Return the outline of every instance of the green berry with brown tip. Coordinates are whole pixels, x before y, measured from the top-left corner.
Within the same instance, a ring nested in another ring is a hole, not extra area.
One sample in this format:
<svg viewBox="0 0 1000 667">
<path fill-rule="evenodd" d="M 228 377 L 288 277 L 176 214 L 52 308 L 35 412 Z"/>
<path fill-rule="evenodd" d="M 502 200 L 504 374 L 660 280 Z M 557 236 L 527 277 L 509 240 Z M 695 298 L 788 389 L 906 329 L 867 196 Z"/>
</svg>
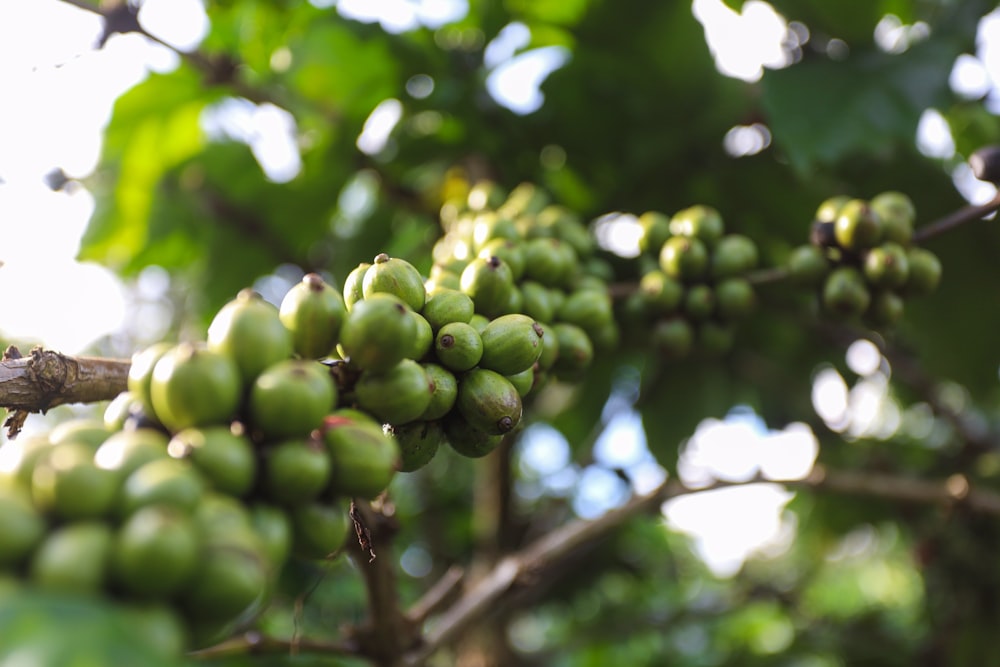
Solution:
<svg viewBox="0 0 1000 667">
<path fill-rule="evenodd" d="M 283 325 L 291 332 L 295 354 L 308 359 L 318 359 L 328 356 L 335 348 L 341 327 L 347 312 L 342 296 L 316 273 L 309 273 L 286 293 L 279 307 L 279 318 Z"/>
<path fill-rule="evenodd" d="M 509 266 L 498 256 L 492 255 L 488 257 L 476 257 L 466 266 L 461 275 L 461 291 L 471 297 L 474 303 L 475 311 L 489 317 L 493 317 L 504 312 L 510 302 L 510 292 L 513 287 L 513 275 Z"/>
<path fill-rule="evenodd" d="M 371 266 L 365 271 L 362 282 L 362 294 L 365 299 L 376 293 L 388 293 L 397 297 L 405 303 L 413 310 L 419 312 L 423 307 L 426 296 L 423 278 L 415 267 L 406 260 L 392 257 L 385 253 L 381 253 L 375 257 Z"/>
<path fill-rule="evenodd" d="M 440 329 L 435 337 L 435 355 L 440 364 L 451 371 L 460 372 L 468 370 L 476 366 L 480 361 L 483 355 L 484 348 L 481 336 L 472 325 L 459 322 L 454 322 L 445 325 Z"/>
<path fill-rule="evenodd" d="M 521 419 L 522 409 L 521 399 L 515 387 L 503 375 L 491 370 L 480 368 L 475 368 L 462 375 L 459 380 L 456 407 L 462 416 L 474 427 L 486 433 L 494 435 L 502 435 L 514 429 Z"/>
</svg>

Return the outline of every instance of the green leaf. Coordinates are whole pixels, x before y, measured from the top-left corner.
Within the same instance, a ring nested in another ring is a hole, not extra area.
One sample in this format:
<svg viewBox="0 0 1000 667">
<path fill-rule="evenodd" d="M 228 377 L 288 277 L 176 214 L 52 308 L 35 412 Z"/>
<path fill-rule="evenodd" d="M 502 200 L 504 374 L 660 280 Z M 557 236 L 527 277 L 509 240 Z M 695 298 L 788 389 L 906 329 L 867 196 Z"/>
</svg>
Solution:
<svg viewBox="0 0 1000 667">
<path fill-rule="evenodd" d="M 570 26 L 579 22 L 588 9 L 590 3 L 589 0 L 507 0 L 505 4 L 512 14 L 523 18 L 524 20 Z"/>
<path fill-rule="evenodd" d="M 364 119 L 379 102 L 399 94 L 399 85 L 396 62 L 383 34 L 375 33 L 364 40 L 346 23 L 316 22 L 301 40 L 292 44 L 293 64 L 286 80 L 303 97 L 346 118 L 356 121 Z"/>
<path fill-rule="evenodd" d="M 763 106 L 776 143 L 801 174 L 819 165 L 830 165 L 857 153 L 877 154 L 891 152 L 895 147 L 912 143 L 921 115 L 926 108 L 943 104 L 950 99 L 948 79 L 956 52 L 952 45 L 934 41 L 921 44 L 900 55 L 872 51 L 855 55 L 842 62 L 825 59 L 808 60 L 782 70 L 768 72 L 763 79 Z"/>
<path fill-rule="evenodd" d="M 152 623 L 143 620 L 153 618 L 135 609 L 117 606 L 100 599 L 58 595 L 25 589 L 0 599 L 0 662 L 37 667 L 86 667 L 101 665 L 142 665 L 146 667 L 175 667 L 181 664 L 183 634 L 179 625 L 171 627 L 172 616 L 158 616 Z"/>
<path fill-rule="evenodd" d="M 198 78 L 184 68 L 172 74 L 154 75 L 125 94 L 116 103 L 113 117 L 106 134 L 104 160 L 109 164 L 113 185 L 110 192 L 98 192 L 98 206 L 81 242 L 80 257 L 118 268 L 129 265 L 149 241 L 149 222 L 160 180 L 172 168 L 199 152 L 205 143 L 200 124 L 201 112 L 213 96 L 204 90 Z"/>
</svg>

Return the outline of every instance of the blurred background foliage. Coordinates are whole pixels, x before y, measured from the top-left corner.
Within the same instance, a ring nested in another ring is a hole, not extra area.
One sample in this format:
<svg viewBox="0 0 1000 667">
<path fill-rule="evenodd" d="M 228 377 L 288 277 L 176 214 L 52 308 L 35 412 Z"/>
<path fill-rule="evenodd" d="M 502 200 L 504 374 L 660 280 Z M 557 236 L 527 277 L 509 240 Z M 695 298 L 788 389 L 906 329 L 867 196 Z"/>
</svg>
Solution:
<svg viewBox="0 0 1000 667">
<path fill-rule="evenodd" d="M 216 310 L 247 284 L 274 300 L 306 271 L 320 272 L 336 285 L 358 264 L 383 251 L 429 270 L 442 207 L 484 178 L 510 188 L 533 182 L 589 221 L 609 213 L 673 212 L 699 202 L 719 208 L 730 231 L 746 234 L 758 242 L 764 266 L 780 265 L 790 248 L 805 241 L 818 203 L 836 193 L 868 198 L 888 189 L 909 193 L 924 224 L 968 203 L 967 155 L 1000 137 L 988 91 L 964 91 L 954 81 L 955 60 L 977 54 L 977 28 L 997 4 L 979 0 L 726 1 L 745 16 L 770 6 L 787 21 L 780 62 L 741 79 L 721 73 L 691 2 L 473 0 L 445 24 L 400 26 L 351 18 L 334 3 L 297 0 L 207 0 L 209 31 L 170 71 L 151 74 L 120 97 L 106 130 L 99 168 L 83 181 L 98 203 L 81 244 L 80 257 L 102 263 L 129 279 L 169 274 L 170 337 L 199 336 Z M 641 435 L 660 467 L 676 472 L 680 454 L 702 420 L 752 409 L 765 431 L 804 421 L 819 439 L 819 462 L 831 468 L 943 479 L 958 472 L 985 488 L 1000 486 L 997 434 L 1000 293 L 994 285 L 1000 234 L 993 222 L 977 222 L 928 242 L 946 269 L 938 292 L 907 304 L 907 317 L 887 339 L 899 357 L 881 361 L 882 374 L 855 372 L 844 357 L 850 343 L 871 333 L 823 326 L 802 291 L 780 283 L 760 287 L 761 306 L 725 360 L 666 364 L 633 345 L 597 360 L 584 381 L 533 411 L 531 427 L 553 426 L 567 445 L 565 457 L 541 472 L 520 442 L 501 453 L 511 459 L 508 515 L 484 523 L 478 487 L 502 466 L 441 453 L 431 466 L 394 482 L 403 601 L 412 602 L 453 564 L 467 565 L 484 552 L 509 551 L 580 513 L 572 481 L 597 468 L 611 478 L 600 501 L 613 506 L 630 491 L 629 476 L 594 455 L 617 401 L 641 414 Z M 704 565 L 691 538 L 665 527 L 662 514 L 634 520 L 491 618 L 491 664 L 588 667 L 610 665 L 745 666 L 981 665 L 1000 661 L 1000 569 L 997 565 L 998 521 L 964 509 L 798 492 L 783 512 L 787 538 L 722 576 Z M 261 622 L 267 633 L 324 637 L 365 616 L 364 588 L 348 562 L 287 571 L 277 603 Z M 821 420 L 810 399 L 823 368 L 855 387 L 880 378 L 884 400 L 896 407 L 895 427 L 867 430 Z M 556 67 L 542 82 L 538 108 L 511 110 L 488 86 L 500 63 L 538 50 L 554 54 Z M 276 114 L 290 129 L 295 151 L 285 172 L 269 172 L 249 120 L 256 114 Z M 930 110 L 950 128 L 951 150 L 928 150 L 916 140 Z M 328 659 L 258 657 L 253 664 L 340 664 Z M 433 664 L 476 664 L 462 644 Z M 744 41 L 748 24 L 735 24 L 723 40 Z M 635 280 L 634 263 L 616 260 L 623 281 Z M 392 128 L 373 146 L 377 121 Z M 728 139 L 751 136 L 751 147 Z"/>
</svg>

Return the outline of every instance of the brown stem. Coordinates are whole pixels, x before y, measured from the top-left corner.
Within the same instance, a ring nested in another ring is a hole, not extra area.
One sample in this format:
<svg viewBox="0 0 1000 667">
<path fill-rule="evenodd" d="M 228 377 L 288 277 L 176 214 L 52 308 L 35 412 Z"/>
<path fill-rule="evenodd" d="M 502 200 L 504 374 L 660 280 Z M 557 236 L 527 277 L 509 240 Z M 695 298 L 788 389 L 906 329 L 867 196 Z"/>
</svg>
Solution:
<svg viewBox="0 0 1000 667">
<path fill-rule="evenodd" d="M 705 488 L 690 488 L 675 480 L 669 480 L 653 491 L 635 497 L 624 505 L 594 520 L 575 520 L 539 539 L 527 547 L 500 560 L 495 567 L 443 614 L 426 634 L 422 645 L 407 654 L 401 664 L 410 667 L 422 665 L 435 651 L 449 643 L 510 595 L 542 578 L 551 576 L 565 558 L 607 537 L 632 517 L 656 511 L 667 499 L 711 490 L 743 486 L 756 483 L 779 483 L 791 489 L 811 489 L 823 492 L 873 497 L 898 502 L 938 505 L 959 505 L 980 513 L 1000 517 L 1000 494 L 991 491 L 972 489 L 967 479 L 957 475 L 944 480 L 929 480 L 850 471 L 829 471 L 817 466 L 811 475 L 802 480 L 775 482 L 761 477 L 741 482 L 717 482 Z"/>
<path fill-rule="evenodd" d="M 37 347 L 31 350 L 28 356 L 22 356 L 16 348 L 10 346 L 0 360 L 0 407 L 15 411 L 12 421 L 23 421 L 23 416 L 17 413 L 43 412 L 58 405 L 69 403 L 89 403 L 112 399 L 127 388 L 127 377 L 131 364 L 130 360 L 111 359 L 87 357 L 70 357 L 57 352 Z M 16 424 L 10 424 L 12 438 L 18 429 Z"/>
<path fill-rule="evenodd" d="M 248 632 L 242 635 L 231 638 L 213 646 L 192 652 L 188 656 L 197 659 L 214 659 L 249 655 L 304 654 L 314 654 L 354 656 L 358 655 L 357 647 L 351 643 L 323 641 L 299 638 L 292 640 L 263 636 L 256 632 Z"/>
<path fill-rule="evenodd" d="M 368 595 L 368 618 L 364 624 L 345 631 L 349 641 L 358 646 L 360 654 L 369 658 L 377 665 L 391 667 L 398 664 L 398 658 L 415 645 L 418 639 L 417 625 L 403 613 L 400 607 L 395 567 L 396 563 L 391 544 L 395 529 L 391 506 L 382 499 L 371 504 L 359 501 L 352 502 L 352 514 L 359 538 L 349 553 L 364 579 Z"/>
<path fill-rule="evenodd" d="M 913 243 L 921 243 L 932 237 L 942 234 L 961 225 L 981 219 L 987 215 L 1000 209 L 1000 191 L 991 200 L 983 204 L 966 206 L 946 216 L 924 226 L 916 230 L 913 236 Z"/>
</svg>

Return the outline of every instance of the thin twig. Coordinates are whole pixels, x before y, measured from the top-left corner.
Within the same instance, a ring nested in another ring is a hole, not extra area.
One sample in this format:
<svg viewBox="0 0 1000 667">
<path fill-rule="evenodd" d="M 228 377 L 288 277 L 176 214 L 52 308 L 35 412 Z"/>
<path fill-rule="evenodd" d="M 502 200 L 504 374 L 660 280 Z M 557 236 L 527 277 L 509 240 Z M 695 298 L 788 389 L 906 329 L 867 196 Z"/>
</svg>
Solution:
<svg viewBox="0 0 1000 667">
<path fill-rule="evenodd" d="M 231 638 L 213 646 L 189 653 L 190 657 L 198 659 L 213 659 L 249 655 L 301 654 L 306 653 L 329 655 L 358 656 L 358 647 L 350 642 L 333 642 L 300 638 L 291 640 L 265 636 L 255 632 L 248 632 L 242 635 Z"/>
<path fill-rule="evenodd" d="M 831 471 L 817 466 L 808 478 L 791 481 L 777 481 L 759 477 L 737 482 L 719 481 L 702 488 L 690 488 L 675 480 L 669 480 L 649 493 L 637 496 L 624 505 L 594 520 L 575 520 L 539 539 L 527 547 L 503 559 L 475 586 L 446 611 L 426 634 L 424 643 L 406 655 L 401 663 L 407 667 L 418 667 L 440 648 L 449 643 L 511 593 L 543 576 L 550 576 L 562 560 L 590 544 L 603 540 L 629 520 L 639 515 L 655 511 L 667 500 L 681 496 L 760 483 L 781 484 L 791 489 L 811 489 L 823 492 L 873 497 L 899 502 L 938 505 L 959 505 L 979 513 L 1000 516 L 1000 494 L 990 491 L 973 489 L 965 477 L 953 476 L 945 480 L 929 480 L 850 471 Z"/>
<path fill-rule="evenodd" d="M 952 213 L 922 227 L 916 230 L 913 236 L 913 242 L 919 244 L 933 237 L 944 233 L 964 224 L 982 219 L 987 215 L 1000 209 L 1000 191 L 989 201 L 980 205 L 969 205 L 957 210 Z"/>
</svg>

